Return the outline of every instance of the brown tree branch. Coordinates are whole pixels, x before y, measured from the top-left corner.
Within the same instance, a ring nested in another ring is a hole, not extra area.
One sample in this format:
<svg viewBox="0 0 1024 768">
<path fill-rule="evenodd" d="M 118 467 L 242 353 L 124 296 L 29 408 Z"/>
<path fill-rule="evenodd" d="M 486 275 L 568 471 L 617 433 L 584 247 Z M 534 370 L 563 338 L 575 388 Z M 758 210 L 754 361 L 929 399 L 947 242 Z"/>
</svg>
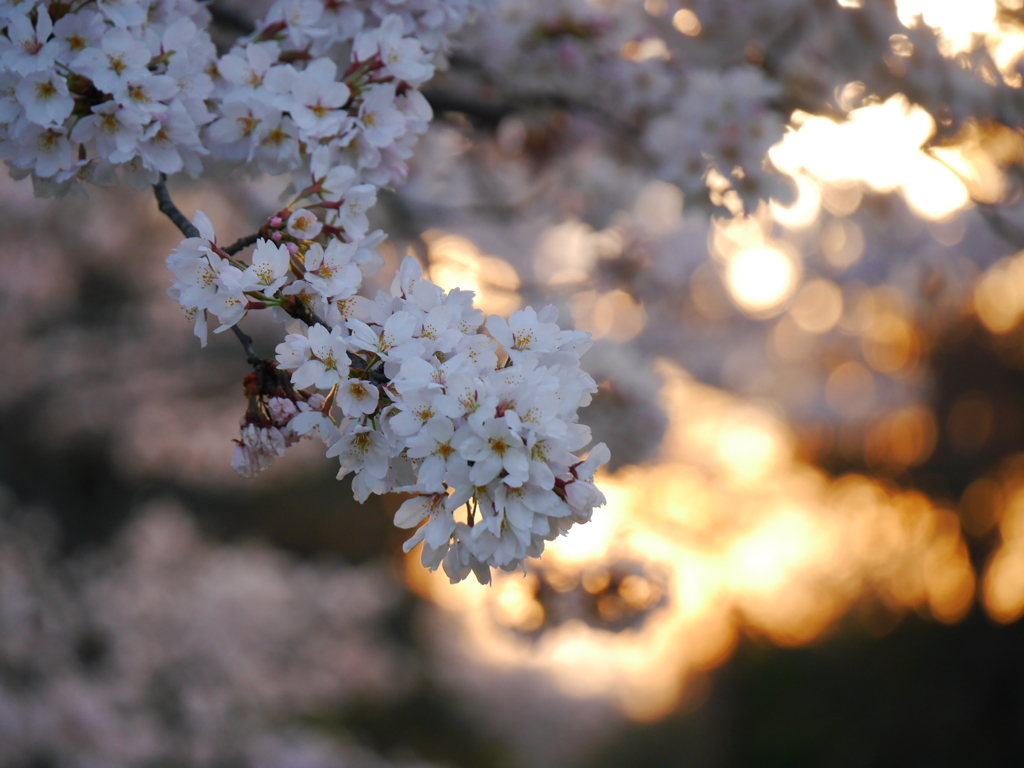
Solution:
<svg viewBox="0 0 1024 768">
<path fill-rule="evenodd" d="M 168 191 L 166 174 L 161 174 L 160 179 L 153 187 L 155 196 L 158 203 L 158 209 L 174 223 L 177 228 L 188 238 L 200 237 L 199 231 L 192 223 L 177 207 L 173 202 Z"/>
</svg>

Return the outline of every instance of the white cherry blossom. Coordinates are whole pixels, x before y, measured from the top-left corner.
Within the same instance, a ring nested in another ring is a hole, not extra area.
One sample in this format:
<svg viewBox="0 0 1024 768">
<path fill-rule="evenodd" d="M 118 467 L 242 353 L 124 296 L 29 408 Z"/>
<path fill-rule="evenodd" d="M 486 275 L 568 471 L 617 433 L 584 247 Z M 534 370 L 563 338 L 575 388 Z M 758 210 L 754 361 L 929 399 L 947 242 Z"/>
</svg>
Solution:
<svg viewBox="0 0 1024 768">
<path fill-rule="evenodd" d="M 259 291 L 265 295 L 272 296 L 287 282 L 290 264 L 290 253 L 284 245 L 276 245 L 269 240 L 259 239 L 252 256 L 252 263 L 245 269 L 241 281 L 242 291 Z"/>
<path fill-rule="evenodd" d="M 69 94 L 66 79 L 52 70 L 45 69 L 35 71 L 26 75 L 15 88 L 16 97 L 23 107 L 28 120 L 40 126 L 59 125 L 71 114 L 74 102 Z"/>
<path fill-rule="evenodd" d="M 26 124 L 17 136 L 21 150 L 11 161 L 15 167 L 33 169 L 39 176 L 44 178 L 53 176 L 62 170 L 70 168 L 73 162 L 72 148 L 64 128 L 44 127 L 33 124 Z"/>
<path fill-rule="evenodd" d="M 322 229 L 322 224 L 315 214 L 305 209 L 299 209 L 293 212 L 286 223 L 286 228 L 289 235 L 298 240 L 312 240 L 318 236 Z"/>
<path fill-rule="evenodd" d="M 14 15 L 7 26 L 7 35 L 10 41 L 10 46 L 0 54 L 0 59 L 4 67 L 23 75 L 36 71 L 48 69 L 52 66 L 59 48 L 57 42 L 50 39 L 53 26 L 48 13 L 39 13 L 34 26 L 27 15 Z"/>
<path fill-rule="evenodd" d="M 362 274 L 353 259 L 358 249 L 358 244 L 354 243 L 343 244 L 335 238 L 324 248 L 316 243 L 311 244 L 304 257 L 305 267 L 305 279 L 313 289 L 319 292 L 326 302 L 335 297 L 348 297 L 354 294 L 362 282 Z"/>
<path fill-rule="evenodd" d="M 339 390 L 339 398 L 342 411 L 348 417 L 356 418 L 374 413 L 378 409 L 379 395 L 379 388 L 366 380 L 350 379 Z"/>
<path fill-rule="evenodd" d="M 349 365 L 346 342 L 339 327 L 329 330 L 320 324 L 316 324 L 308 329 L 307 335 L 289 334 L 277 349 L 277 360 L 284 370 L 293 370 L 292 382 L 296 388 L 301 389 L 312 387 L 327 391 L 347 378 Z"/>
<path fill-rule="evenodd" d="M 293 77 L 289 93 L 277 102 L 290 113 L 297 126 L 312 136 L 321 137 L 338 132 L 349 118 L 342 108 L 350 98 L 350 90 L 344 83 L 336 81 L 336 65 L 328 59 L 318 59 Z"/>
<path fill-rule="evenodd" d="M 113 93 L 130 82 L 140 82 L 150 75 L 147 65 L 151 57 L 150 48 L 127 29 L 119 28 L 107 32 L 101 37 L 99 48 L 87 48 L 79 54 L 75 62 L 80 71 L 91 79 L 97 87 L 106 92 Z"/>
</svg>

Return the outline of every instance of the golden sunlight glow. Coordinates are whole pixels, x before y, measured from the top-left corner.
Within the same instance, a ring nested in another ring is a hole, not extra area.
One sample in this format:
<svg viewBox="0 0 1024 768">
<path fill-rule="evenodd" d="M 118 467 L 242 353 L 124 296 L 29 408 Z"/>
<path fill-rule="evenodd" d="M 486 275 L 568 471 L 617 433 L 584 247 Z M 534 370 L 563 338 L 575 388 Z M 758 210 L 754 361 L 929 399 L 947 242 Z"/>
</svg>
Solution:
<svg viewBox="0 0 1024 768">
<path fill-rule="evenodd" d="M 995 0 L 898 0 L 897 7 L 900 20 L 905 26 L 913 26 L 917 17 L 921 17 L 924 23 L 938 30 L 942 38 L 944 54 L 949 55 L 972 49 L 973 35 L 985 35 L 995 30 L 997 7 Z"/>
<path fill-rule="evenodd" d="M 792 117 L 793 130 L 768 153 L 777 168 L 793 176 L 798 186 L 797 202 L 788 209 L 773 203 L 773 215 L 778 222 L 791 227 L 804 227 L 813 221 L 822 203 L 820 190 L 816 195 L 808 176 L 827 188 L 829 184 L 863 183 L 878 192 L 900 191 L 919 215 L 931 219 L 945 219 L 968 204 L 970 198 L 989 203 L 1001 200 L 1006 183 L 995 157 L 1000 156 L 1004 165 L 1020 158 L 1022 140 L 1016 132 L 1005 131 L 1006 140 L 1015 143 L 1014 157 L 1007 157 L 1003 147 L 992 153 L 991 138 L 980 137 L 978 126 L 967 125 L 955 145 L 921 150 L 935 132 L 935 121 L 923 108 L 913 105 L 900 93 L 883 102 L 851 110 L 848 121 L 841 123 L 797 111 Z M 1024 82 L 1015 67 L 1024 52 L 1024 34 L 1019 27 L 997 21 L 997 0 L 897 0 L 899 18 L 909 27 L 921 21 L 939 31 L 941 51 L 949 56 L 972 49 L 976 34 L 983 40 L 1007 83 L 1019 88 Z M 865 95 L 864 83 L 849 83 L 844 90 L 839 104 L 852 106 Z M 911 56 L 912 45 L 906 35 L 893 35 L 894 55 Z M 840 3 L 860 8 L 860 0 Z"/>
<path fill-rule="evenodd" d="M 702 26 L 696 14 L 691 10 L 683 8 L 677 11 L 673 16 L 672 22 L 674 27 L 683 34 L 689 36 L 698 36 L 702 30 Z"/>
<path fill-rule="evenodd" d="M 822 197 L 820 183 L 803 173 L 798 173 L 792 178 L 797 187 L 796 199 L 789 207 L 783 206 L 773 199 L 770 204 L 770 208 L 773 219 L 784 226 L 794 229 L 799 229 L 807 227 L 814 223 L 817 219 L 822 207 Z"/>
<path fill-rule="evenodd" d="M 980 320 L 991 332 L 999 334 L 1007 333 L 1015 327 L 1024 316 L 1024 253 L 1019 255 L 1001 260 L 994 265 L 976 282 L 974 292 L 974 308 Z"/>
<path fill-rule="evenodd" d="M 620 48 L 620 55 L 625 59 L 636 62 L 640 62 L 651 59 L 659 59 L 666 60 L 670 58 L 668 49 L 665 41 L 659 38 L 650 37 L 640 41 L 628 41 Z"/>
<path fill-rule="evenodd" d="M 539 281 L 552 285 L 579 283 L 587 280 L 592 267 L 599 256 L 601 243 L 598 235 L 590 225 L 572 218 L 549 228 L 540 236 L 534 255 L 534 273 Z"/>
<path fill-rule="evenodd" d="M 999 623 L 1009 623 L 1024 616 L 1024 455 L 1017 454 L 1001 467 L 999 481 L 984 480 L 988 486 L 979 494 L 972 494 L 981 498 L 973 501 L 971 505 L 979 508 L 984 519 L 983 530 L 989 528 L 997 520 L 1002 543 L 987 563 L 982 588 L 982 599 L 987 613 Z"/>
<path fill-rule="evenodd" d="M 1014 87 L 1021 87 L 1023 81 L 1015 68 L 1024 50 L 1024 36 L 1020 27 L 1010 21 L 1000 21 L 998 15 L 999 5 L 1011 10 L 1019 10 L 1021 6 L 1019 0 L 896 0 L 899 18 L 905 25 L 914 26 L 919 19 L 939 33 L 939 49 L 944 55 L 951 56 L 972 50 L 978 42 L 986 47 L 1007 83 Z"/>
<path fill-rule="evenodd" d="M 931 155 L 955 172 L 967 188 L 972 198 L 983 203 L 996 203 L 1002 200 L 1006 194 L 1007 181 L 1000 167 L 1014 164 L 1024 158 L 1024 140 L 1018 132 L 990 124 L 982 126 L 972 123 L 965 126 L 959 133 L 956 144 L 952 146 L 931 148 Z"/>
<path fill-rule="evenodd" d="M 540 564 L 533 564 L 529 575 L 500 573 L 491 589 L 467 582 L 452 586 L 442 574 L 425 575 L 414 551 L 408 571 L 413 586 L 443 608 L 454 634 L 442 640 L 474 660 L 505 670 L 528 669 L 542 672 L 570 696 L 609 698 L 633 719 L 655 719 L 670 711 L 686 693 L 688 681 L 728 659 L 741 633 L 762 635 L 778 644 L 797 645 L 812 642 L 866 596 L 875 596 L 894 620 L 910 609 L 948 623 L 962 619 L 974 600 L 975 578 L 955 516 L 916 492 L 899 491 L 859 475 L 832 479 L 794 457 L 794 441 L 785 425 L 768 411 L 693 380 L 669 363 L 660 363 L 663 402 L 672 422 L 657 462 L 598 479 L 609 500 L 590 523 L 551 543 Z M 1024 570 L 1013 566 L 991 577 L 993 599 L 1015 611 L 1018 579 L 1024 579 Z M 564 605 L 591 605 L 590 614 L 558 614 Z M 908 425 L 920 416 L 907 413 Z"/>
<path fill-rule="evenodd" d="M 966 186 L 956 172 L 920 149 L 935 132 L 935 121 L 924 109 L 910 104 L 903 95 L 895 95 L 885 102 L 852 110 L 848 122 L 838 123 L 826 117 L 817 117 L 798 112 L 793 115 L 792 122 L 797 127 L 769 152 L 772 161 L 780 170 L 797 176 L 806 172 L 826 183 L 839 184 L 860 181 L 879 192 L 901 191 L 914 210 L 925 218 L 940 219 L 948 217 L 968 204 L 969 198 Z"/>
<path fill-rule="evenodd" d="M 668 10 L 668 5 L 667 0 L 645 0 L 644 5 L 645 11 L 652 16 L 663 16 Z"/>
<path fill-rule="evenodd" d="M 741 309 L 752 316 L 765 317 L 775 313 L 797 288 L 800 280 L 801 264 L 799 254 L 786 243 L 769 238 L 771 211 L 763 205 L 752 215 L 714 221 L 711 243 L 711 252 L 721 265 L 724 283 L 734 303 Z"/>
<path fill-rule="evenodd" d="M 863 254 L 865 245 L 863 232 L 859 226 L 854 222 L 842 219 L 833 219 L 824 226 L 821 236 L 821 250 L 827 261 L 834 267 L 838 269 L 845 269 L 858 261 Z"/>
<path fill-rule="evenodd" d="M 412 552 L 407 573 L 410 586 L 442 608 L 447 633 L 441 641 L 473 660 L 505 671 L 539 671 L 570 696 L 606 698 L 635 720 L 658 719 L 679 704 L 692 681 L 729 658 L 744 633 L 792 647 L 814 642 L 856 606 L 872 600 L 887 619 L 863 619 L 873 632 L 888 631 L 909 611 L 949 624 L 964 618 L 978 593 L 986 612 L 999 623 L 1024 617 L 1024 455 L 997 478 L 975 481 L 961 499 L 957 515 L 921 494 L 858 475 L 832 477 L 797 457 L 795 436 L 773 411 L 696 382 L 671 363 L 661 362 L 662 403 L 671 423 L 656 461 L 597 478 L 609 504 L 595 511 L 594 521 L 553 542 L 526 575 L 497 573 L 492 588 L 466 581 L 452 586 L 441 572 L 425 573 Z M 837 272 L 849 268 L 865 254 L 865 233 L 851 217 L 868 191 L 901 193 L 940 243 L 956 244 L 965 234 L 955 215 L 975 200 L 1001 200 L 1006 182 L 999 167 L 1024 159 L 1024 141 L 1015 133 L 968 125 L 953 145 L 923 151 L 937 129 L 932 115 L 899 95 L 851 110 L 845 123 L 796 112 L 790 132 L 769 153 L 774 166 L 794 178 L 799 195 L 789 208 L 776 204 L 714 223 L 709 244 L 715 262 L 698 269 L 690 286 L 699 312 L 717 320 L 737 308 L 755 317 L 778 316 L 770 344 L 783 359 L 802 360 L 810 338 L 840 327 L 853 354 L 839 353 L 827 360 L 824 399 L 843 419 L 862 420 L 863 456 L 869 467 L 900 470 L 926 462 L 935 449 L 941 427 L 954 450 L 967 454 L 980 449 L 993 433 L 994 409 L 982 393 L 968 392 L 956 400 L 942 426 L 928 408 L 911 405 L 873 417 L 885 381 L 919 375 L 925 342 L 901 293 L 886 286 L 843 292 L 834 281 L 817 277 L 804 283 L 801 255 L 772 235 L 773 227 L 808 229 L 829 212 L 812 244 Z M 545 232 L 534 256 L 534 274 L 541 284 L 575 286 L 570 303 L 576 326 L 601 337 L 625 342 L 640 333 L 646 321 L 644 307 L 624 291 L 599 292 L 587 281 L 598 259 L 621 253 L 624 235 L 613 228 L 601 232 L 572 219 Z M 995 0 L 896 0 L 903 23 L 923 22 L 940 30 L 947 54 L 969 49 L 974 34 L 982 35 L 1005 73 L 1024 48 L 1024 37 L 998 28 Z M 992 332 L 1007 333 L 1024 318 L 1024 258 L 1023 254 L 999 262 L 978 280 L 972 300 L 979 319 Z M 429 240 L 433 278 L 494 283 L 517 301 L 518 284 L 464 238 L 434 232 Z M 658 182 L 643 190 L 634 214 L 639 226 L 656 237 L 677 227 L 684 206 L 680 190 Z M 998 530 L 1002 543 L 986 564 L 980 591 L 960 526 L 978 536 Z M 622 54 L 637 60 L 665 55 L 658 41 L 627 46 Z M 682 35 L 702 32 L 698 16 L 684 8 L 671 17 Z M 855 106 L 866 95 L 863 83 L 850 83 L 839 102 Z M 893 55 L 912 55 L 911 35 L 893 35 Z M 672 12 L 663 0 L 644 0 L 652 16 Z"/>
<path fill-rule="evenodd" d="M 591 333 L 596 340 L 606 338 L 614 341 L 623 342 L 633 339 L 642 331 L 646 323 L 646 313 L 642 304 L 625 292 L 618 289 L 602 294 L 592 291 L 579 292 L 570 299 L 574 323 L 577 329 Z"/>
<path fill-rule="evenodd" d="M 437 230 L 429 230 L 422 235 L 428 246 L 429 276 L 431 280 L 447 291 L 456 288 L 473 291 L 477 294 L 476 304 L 486 313 L 506 316 L 519 308 L 521 301 L 517 292 L 520 286 L 519 279 L 515 270 L 509 263 L 498 257 L 483 255 L 472 241 L 458 235 L 446 234 Z"/>
<path fill-rule="evenodd" d="M 930 457 L 936 446 L 938 430 L 934 416 L 928 409 L 920 407 L 909 407 L 895 412 L 884 417 L 866 433 L 864 449 L 865 459 L 871 467 L 891 467 L 897 470 L 921 464 Z"/>
<path fill-rule="evenodd" d="M 728 260 L 726 271 L 727 286 L 733 298 L 740 307 L 752 313 L 762 313 L 774 309 L 792 294 L 797 278 L 797 271 L 793 260 L 780 250 L 764 246 L 759 246 L 738 253 Z"/>
<path fill-rule="evenodd" d="M 640 192 L 635 203 L 635 213 L 639 223 L 654 236 L 663 236 L 679 225 L 684 207 L 684 195 L 678 187 L 669 183 L 658 181 L 649 182 Z"/>
<path fill-rule="evenodd" d="M 1013 87 L 1021 87 L 1024 82 L 1019 74 L 1015 70 L 1016 65 L 1024 52 L 1024 37 L 1019 28 L 1005 22 L 999 24 L 997 33 L 989 33 L 987 42 L 990 53 L 1006 82 Z"/>
<path fill-rule="evenodd" d="M 801 289 L 789 312 L 800 328 L 809 333 L 824 333 L 832 329 L 842 316 L 843 306 L 842 292 L 836 284 L 828 280 L 818 279 L 807 282 Z"/>
</svg>

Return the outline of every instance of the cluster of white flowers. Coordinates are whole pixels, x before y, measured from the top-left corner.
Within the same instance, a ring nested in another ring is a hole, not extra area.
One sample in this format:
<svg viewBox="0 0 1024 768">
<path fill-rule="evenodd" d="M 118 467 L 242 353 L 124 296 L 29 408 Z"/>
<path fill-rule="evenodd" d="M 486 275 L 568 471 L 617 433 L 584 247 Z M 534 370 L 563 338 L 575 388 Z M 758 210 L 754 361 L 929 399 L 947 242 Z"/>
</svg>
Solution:
<svg viewBox="0 0 1024 768">
<path fill-rule="evenodd" d="M 577 409 L 588 404 L 596 383 L 579 368 L 579 357 L 590 345 L 588 333 L 559 330 L 555 308 L 516 311 L 508 321 L 492 315 L 486 327 L 508 355 L 499 359 L 495 342 L 479 331 L 485 315 L 473 306 L 473 293 L 456 289 L 447 292 L 423 277 L 418 261 L 407 256 L 388 293 L 382 292 L 373 300 L 358 295 L 364 271 L 376 271 L 382 259 L 374 250 L 379 232 L 352 243 L 332 236 L 326 247 L 311 239 L 324 234 L 325 226 L 309 209 L 299 209 L 273 216 L 266 226 L 280 238 L 258 240 L 248 265 L 219 249 L 210 219 L 198 211 L 194 222 L 201 236 L 184 240 L 167 261 L 176 278 L 170 292 L 196 321 L 197 334 L 206 340 L 206 312 L 218 316 L 221 331 L 233 326 L 250 310 L 274 307 L 282 318 L 298 316 L 310 323 L 304 332 L 290 335 L 277 348 L 278 371 L 256 370 L 246 382 L 250 400 L 233 464 L 242 475 L 253 476 L 304 435 L 317 434 L 340 461 L 339 479 L 352 472 L 355 498 L 398 491 L 417 494 L 398 513 L 395 524 L 408 528 L 429 520 L 409 542 L 409 548 L 424 540 L 423 563 L 434 570 L 443 562 L 451 579 L 462 580 L 472 570 L 481 582 L 489 581 L 490 567 L 512 569 L 543 552 L 544 542 L 587 520 L 604 498 L 592 482 L 595 469 L 609 460 L 607 447 L 596 445 L 584 462 L 574 454 L 590 444 L 590 430 L 577 422 Z M 456 511 L 465 506 L 464 520 L 456 521 Z"/>
<path fill-rule="evenodd" d="M 407 173 L 405 164 L 417 135 L 425 131 L 432 112 L 417 88 L 435 73 L 430 57 L 415 37 L 407 36 L 406 19 L 396 13 L 381 17 L 377 26 L 364 26 L 368 15 L 354 6 L 307 1 L 276 3 L 254 33 L 218 61 L 217 118 L 209 127 L 209 143 L 214 154 L 237 162 L 254 163 L 258 169 L 272 174 L 308 169 L 314 153 L 326 170 L 337 169 L 324 185 L 323 194 L 336 201 L 358 182 L 380 185 L 401 182 Z M 326 172 L 316 180 L 325 181 Z"/>
<path fill-rule="evenodd" d="M 210 15 L 198 0 L 111 0 L 93 4 L 24 0 L 0 5 L 0 107 L 0 156 L 6 158 L 15 175 L 32 175 L 40 194 L 64 193 L 76 179 L 104 185 L 115 182 L 115 168 L 121 168 L 130 182 L 139 187 L 155 182 L 161 173 L 198 172 L 205 152 L 199 129 L 214 119 L 206 104 L 215 86 L 209 73 L 217 52 L 204 28 Z"/>
<path fill-rule="evenodd" d="M 473 572 L 482 583 L 490 580 L 490 567 L 512 569 L 542 552 L 545 542 L 587 519 L 604 498 L 592 483 L 594 471 L 609 458 L 605 446 L 596 446 L 585 461 L 574 455 L 590 443 L 590 431 L 577 423 L 577 411 L 597 388 L 579 366 L 579 356 L 590 343 L 587 334 L 559 330 L 553 310 L 517 312 L 509 324 L 495 317 L 487 325 L 509 355 L 500 362 L 492 339 L 478 332 L 484 317 L 472 304 L 472 292 L 443 290 L 423 278 L 417 261 L 407 257 L 390 291 L 372 301 L 357 294 L 364 277 L 376 273 L 383 261 L 375 250 L 384 233 L 370 231 L 366 211 L 375 203 L 378 186 L 403 181 L 413 140 L 427 128 L 432 111 L 417 88 L 435 73 L 429 51 L 444 49 L 444 31 L 464 21 L 471 4 L 396 3 L 343 6 L 295 0 L 276 3 L 251 36 L 218 61 L 217 116 L 207 128 L 214 154 L 272 173 L 293 172 L 294 200 L 265 222 L 248 264 L 219 246 L 210 220 L 200 212 L 194 217 L 197 236 L 185 239 L 167 261 L 175 279 L 171 289 L 205 345 L 208 314 L 219 319 L 218 333 L 236 325 L 250 310 L 274 308 L 279 320 L 297 316 L 308 324 L 305 333 L 289 335 L 276 351 L 280 371 L 291 373 L 290 381 L 265 365 L 247 383 L 250 400 L 232 466 L 248 477 L 267 467 L 301 436 L 316 433 L 341 461 L 340 478 L 353 471 L 356 499 L 398 490 L 417 495 L 401 508 L 395 523 L 408 528 L 430 519 L 409 542 L 425 541 L 423 563 L 435 570 L 442 562 L 454 582 Z M 413 34 L 435 31 L 423 46 Z M 458 523 L 454 513 L 465 505 L 467 511 Z"/>
<path fill-rule="evenodd" d="M 324 230 L 324 224 L 309 210 L 302 208 L 272 216 L 263 229 L 270 236 L 258 240 L 248 265 L 218 247 L 213 227 L 208 217 L 199 210 L 194 218 L 200 236 L 184 239 L 167 262 L 175 279 L 169 292 L 182 306 L 186 316 L 195 321 L 195 331 L 205 347 L 207 339 L 207 313 L 215 315 L 221 323 L 215 332 L 222 332 L 237 324 L 250 309 L 260 309 L 270 306 L 282 308 L 294 315 L 298 306 L 305 312 L 322 313 L 328 320 L 341 318 L 355 300 L 354 296 L 364 276 L 376 273 L 383 261 L 373 248 L 384 238 L 380 231 L 365 235 L 365 214 L 361 214 L 348 232 L 363 228 L 364 237 L 346 244 L 335 235 L 326 248 L 311 240 Z M 296 257 L 305 259 L 302 280 L 295 280 L 292 268 Z"/>
<path fill-rule="evenodd" d="M 0 152 L 17 174 L 32 176 L 42 194 L 64 193 L 75 180 L 112 184 L 119 167 L 135 187 L 155 183 L 161 174 L 200 173 L 203 157 L 248 164 L 271 174 L 308 170 L 315 150 L 328 155 L 329 167 L 348 170 L 331 178 L 330 199 L 336 202 L 356 182 L 384 185 L 402 181 L 416 136 L 426 130 L 432 111 L 417 88 L 432 75 L 449 33 L 465 23 L 474 5 L 468 0 L 449 4 L 437 1 L 340 3 L 317 0 L 278 0 L 254 33 L 219 59 L 206 28 L 211 16 L 198 0 L 111 0 L 95 4 L 24 0 L 0 8 Z M 345 198 L 346 206 L 366 203 L 366 191 L 357 203 Z"/>
<path fill-rule="evenodd" d="M 406 544 L 407 550 L 424 541 L 422 562 L 433 570 L 442 564 L 453 582 L 473 571 L 481 582 L 489 582 L 491 566 L 511 570 L 543 552 L 544 542 L 591 518 L 592 509 L 605 501 L 592 482 L 595 469 L 608 460 L 608 450 L 599 443 L 584 462 L 574 455 L 590 442 L 590 430 L 577 422 L 577 409 L 587 404 L 596 388 L 592 378 L 579 368 L 579 355 L 589 347 L 589 334 L 559 330 L 553 306 L 538 313 L 530 308 L 514 313 L 508 321 L 491 315 L 486 326 L 508 355 L 499 359 L 493 340 L 478 332 L 484 313 L 472 307 L 472 293 L 455 289 L 447 293 L 423 277 L 417 261 L 407 256 L 389 292 L 361 304 L 358 313 L 330 329 L 315 324 L 306 333 L 289 335 L 277 350 L 279 367 L 292 372 L 292 384 L 329 393 L 342 416 L 339 432 L 326 411 L 298 415 L 291 425 L 298 434 L 315 428 L 331 446 L 326 455 L 340 458 L 339 478 L 353 472 L 356 499 L 397 490 L 417 494 L 401 506 L 395 524 L 408 529 L 427 521 Z"/>
</svg>

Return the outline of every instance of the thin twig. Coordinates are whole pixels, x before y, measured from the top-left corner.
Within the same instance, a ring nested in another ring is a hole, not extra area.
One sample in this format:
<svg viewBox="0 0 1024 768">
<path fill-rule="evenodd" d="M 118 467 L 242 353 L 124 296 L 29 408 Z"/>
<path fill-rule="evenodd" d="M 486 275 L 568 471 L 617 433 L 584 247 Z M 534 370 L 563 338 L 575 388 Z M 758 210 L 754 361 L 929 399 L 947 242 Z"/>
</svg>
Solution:
<svg viewBox="0 0 1024 768">
<path fill-rule="evenodd" d="M 307 307 L 302 301 L 296 301 L 294 311 L 290 313 L 293 317 L 300 320 L 310 327 L 316 324 L 319 324 L 330 330 L 331 327 L 314 312 Z"/>
<path fill-rule="evenodd" d="M 1000 212 L 996 205 L 975 201 L 977 208 L 984 219 L 995 233 L 1010 245 L 1018 249 L 1024 248 L 1024 228 L 1017 224 L 1006 219 Z"/>
<path fill-rule="evenodd" d="M 167 188 L 167 179 L 166 174 L 161 174 L 160 179 L 153 187 L 160 212 L 167 216 L 184 235 L 189 238 L 201 237 L 199 231 L 183 213 L 174 205 Z"/>
<path fill-rule="evenodd" d="M 160 180 L 154 186 L 154 192 L 160 212 L 167 216 L 186 237 L 200 237 L 199 231 L 177 207 L 171 198 L 167 187 L 165 174 L 161 174 Z M 294 309 L 289 313 L 309 326 L 319 323 L 325 327 L 330 327 L 303 303 L 300 301 L 295 303 Z M 251 364 L 256 365 L 264 362 L 253 353 L 250 338 L 236 326 L 232 326 L 232 330 L 242 343 Z M 229 255 L 238 251 L 255 241 L 258 235 L 251 235 L 241 239 L 225 250 Z"/>
<path fill-rule="evenodd" d="M 255 30 L 252 21 L 244 15 L 224 7 L 217 3 L 210 3 L 207 7 L 214 23 L 232 31 L 237 34 L 242 35 L 252 34 Z"/>
<path fill-rule="evenodd" d="M 256 243 L 260 236 L 262 235 L 258 232 L 239 239 L 234 243 L 224 248 L 223 251 L 229 255 L 234 255 L 244 249 Z"/>
<path fill-rule="evenodd" d="M 578 114 L 587 114 L 599 120 L 602 125 L 625 135 L 635 133 L 636 126 L 617 117 L 599 106 L 565 96 L 551 94 L 517 98 L 512 97 L 499 101 L 468 97 L 436 87 L 428 87 L 423 90 L 423 95 L 435 113 L 452 112 L 462 113 L 479 127 L 495 130 L 504 118 L 512 114 L 535 109 L 561 111 Z"/>
<path fill-rule="evenodd" d="M 237 324 L 230 328 L 234 334 L 239 340 L 247 354 L 247 360 L 251 366 L 256 367 L 265 362 L 255 354 L 252 348 L 252 338 L 240 329 Z"/>
<path fill-rule="evenodd" d="M 381 368 L 370 369 L 369 364 L 365 359 L 350 350 L 348 354 L 350 362 L 350 367 L 362 372 L 366 372 L 370 380 L 374 383 L 380 385 L 386 385 L 389 381 Z"/>
<path fill-rule="evenodd" d="M 165 174 L 161 174 L 160 180 L 154 186 L 154 192 L 160 212 L 167 216 L 184 235 L 189 238 L 200 237 L 200 232 L 177 207 L 174 203 L 167 188 L 167 179 Z M 249 364 L 257 368 L 261 367 L 265 362 L 255 354 L 252 348 L 252 339 L 235 324 L 231 329 L 242 345 L 246 353 Z"/>
<path fill-rule="evenodd" d="M 980 215 L 996 235 L 1015 248 L 1020 249 L 1024 248 L 1024 229 L 1021 225 L 1007 219 L 1001 212 L 1001 206 L 996 204 L 983 202 L 975 199 L 973 201 Z M 949 163 L 940 155 L 929 148 L 925 150 L 930 157 L 940 163 L 954 174 L 967 186 L 968 180 L 960 171 Z"/>
</svg>

